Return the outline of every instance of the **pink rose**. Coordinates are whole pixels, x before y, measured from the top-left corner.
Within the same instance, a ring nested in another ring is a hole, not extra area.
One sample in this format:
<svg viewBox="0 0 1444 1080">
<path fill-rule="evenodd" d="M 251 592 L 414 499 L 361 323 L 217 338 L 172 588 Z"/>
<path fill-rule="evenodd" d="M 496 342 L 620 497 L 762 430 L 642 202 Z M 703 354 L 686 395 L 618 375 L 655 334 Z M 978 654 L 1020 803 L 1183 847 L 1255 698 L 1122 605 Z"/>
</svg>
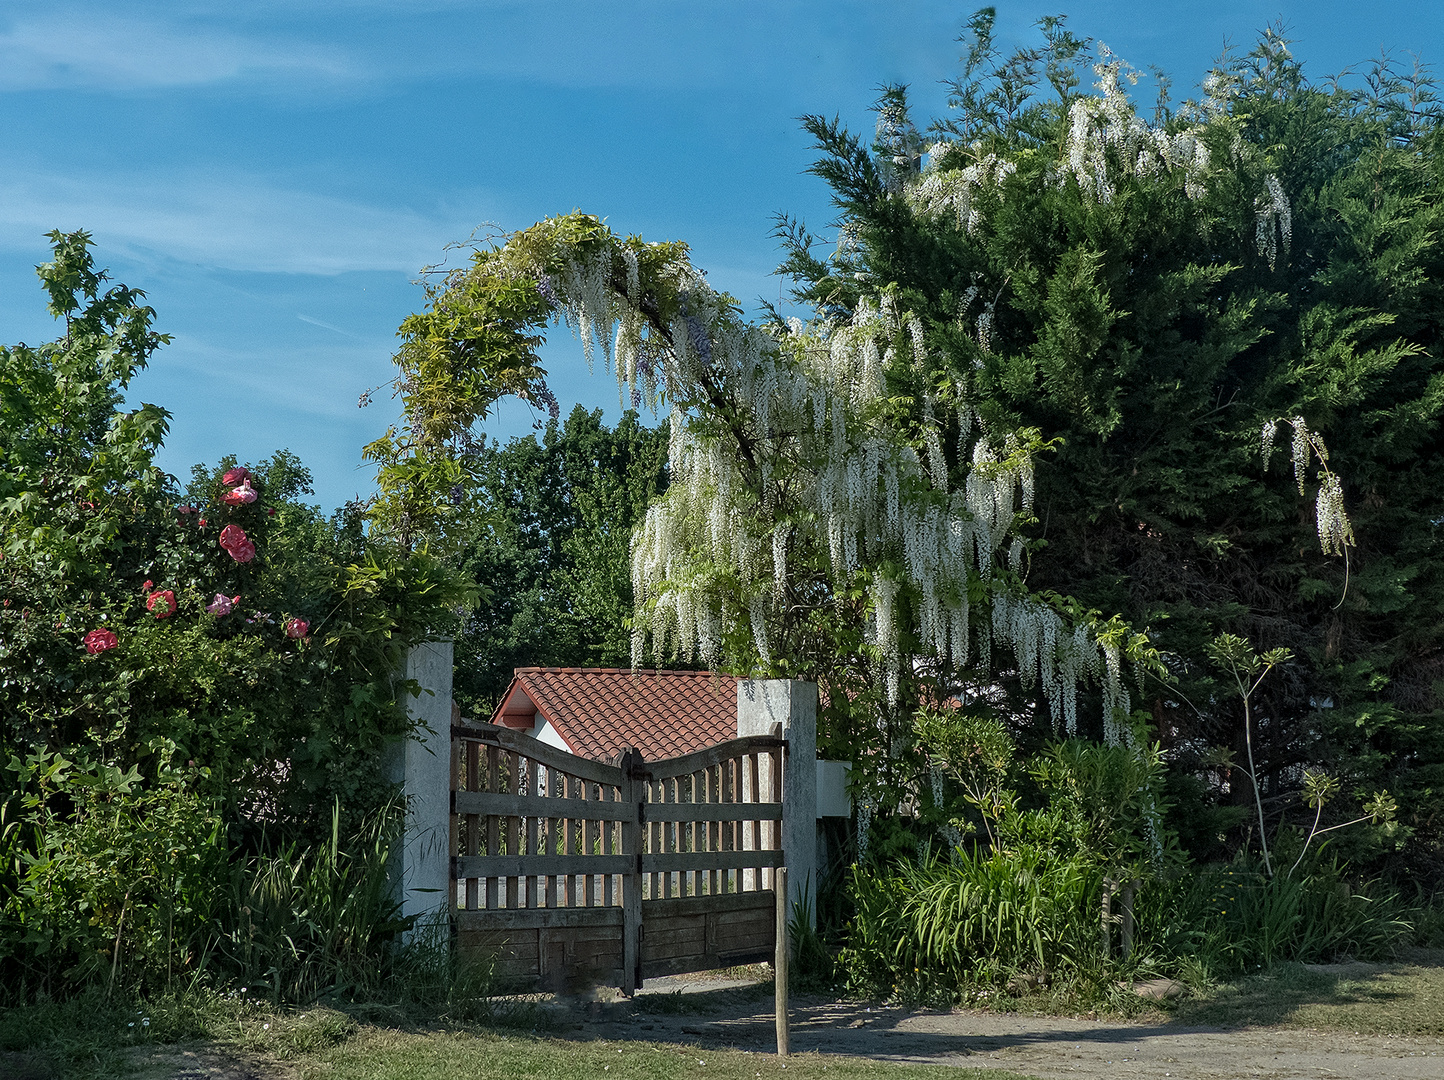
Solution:
<svg viewBox="0 0 1444 1080">
<path fill-rule="evenodd" d="M 150 580 L 146 580 L 143 585 L 143 591 L 148 593 L 154 589 L 154 583 Z"/>
<path fill-rule="evenodd" d="M 158 619 L 168 618 L 175 613 L 178 607 L 172 590 L 156 590 L 149 595 L 146 602 L 147 609 Z"/>
<path fill-rule="evenodd" d="M 206 607 L 207 613 L 218 616 L 223 616 L 231 613 L 234 607 L 234 601 L 223 594 L 216 593 L 212 603 Z"/>
<path fill-rule="evenodd" d="M 114 648 L 118 645 L 117 636 L 111 631 L 104 629 L 94 629 L 85 636 L 84 642 L 87 653 L 91 655 L 95 655 Z"/>
<path fill-rule="evenodd" d="M 256 556 L 256 549 L 255 544 L 248 539 L 229 548 L 228 552 L 237 563 L 248 563 Z"/>
<path fill-rule="evenodd" d="M 228 505 L 250 504 L 256 501 L 258 494 L 251 486 L 249 479 L 246 479 L 238 486 L 223 496 L 221 501 Z"/>
<path fill-rule="evenodd" d="M 293 618 L 286 622 L 284 630 L 286 637 L 292 639 L 299 639 L 305 636 L 309 629 L 309 623 L 305 620 Z"/>
<path fill-rule="evenodd" d="M 225 473 L 222 478 L 222 484 L 228 487 L 240 484 L 244 481 L 248 481 L 252 475 L 247 468 L 237 466 L 232 468 Z"/>
<path fill-rule="evenodd" d="M 187 505 L 177 507 L 177 512 L 183 515 L 191 514 L 196 512 L 194 507 Z"/>
<path fill-rule="evenodd" d="M 219 545 L 228 551 L 237 544 L 248 542 L 248 538 L 242 528 L 238 525 L 230 524 L 223 528 L 218 539 Z"/>
</svg>

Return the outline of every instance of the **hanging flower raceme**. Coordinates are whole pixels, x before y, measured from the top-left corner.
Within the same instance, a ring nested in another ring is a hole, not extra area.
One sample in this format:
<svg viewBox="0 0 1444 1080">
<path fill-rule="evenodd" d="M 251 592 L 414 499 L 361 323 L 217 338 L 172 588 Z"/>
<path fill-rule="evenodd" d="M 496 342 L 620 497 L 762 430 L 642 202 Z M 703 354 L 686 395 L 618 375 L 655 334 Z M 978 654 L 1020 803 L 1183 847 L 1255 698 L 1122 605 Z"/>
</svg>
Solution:
<svg viewBox="0 0 1444 1080">
<path fill-rule="evenodd" d="M 110 650 L 118 646 L 118 639 L 115 633 L 106 629 L 98 628 L 88 632 L 84 639 L 87 654 L 94 655 Z"/>
<path fill-rule="evenodd" d="M 148 596 L 146 602 L 146 609 L 158 619 L 168 618 L 175 613 L 178 607 L 173 590 L 154 590 Z"/>
</svg>

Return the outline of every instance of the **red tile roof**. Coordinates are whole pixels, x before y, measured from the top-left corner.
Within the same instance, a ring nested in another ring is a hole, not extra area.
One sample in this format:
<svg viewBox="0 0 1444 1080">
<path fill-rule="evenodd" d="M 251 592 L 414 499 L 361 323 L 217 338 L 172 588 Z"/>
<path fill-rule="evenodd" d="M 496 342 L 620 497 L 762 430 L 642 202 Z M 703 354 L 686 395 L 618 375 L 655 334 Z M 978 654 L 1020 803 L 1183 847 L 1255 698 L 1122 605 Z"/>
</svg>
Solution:
<svg viewBox="0 0 1444 1080">
<path fill-rule="evenodd" d="M 512 683 L 491 721 L 516 727 L 524 717 L 529 727 L 532 713 L 540 713 L 578 756 L 611 761 L 624 746 L 636 747 L 649 761 L 682 754 L 736 737 L 737 676 L 709 672 L 570 668 L 517 668 Z"/>
</svg>

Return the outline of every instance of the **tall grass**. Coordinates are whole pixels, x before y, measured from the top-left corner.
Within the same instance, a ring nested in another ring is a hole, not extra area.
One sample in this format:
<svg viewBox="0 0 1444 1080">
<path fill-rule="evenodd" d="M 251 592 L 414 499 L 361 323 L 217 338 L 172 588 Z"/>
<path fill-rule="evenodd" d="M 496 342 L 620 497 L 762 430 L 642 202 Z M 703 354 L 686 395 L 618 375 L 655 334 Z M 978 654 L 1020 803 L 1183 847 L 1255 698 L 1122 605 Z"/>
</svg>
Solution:
<svg viewBox="0 0 1444 1080">
<path fill-rule="evenodd" d="M 1229 865 L 1201 868 L 1170 890 L 1158 891 L 1163 903 L 1155 903 L 1147 914 L 1155 938 L 1170 945 L 1169 953 L 1192 956 L 1210 972 L 1226 976 L 1286 962 L 1328 962 L 1345 958 L 1374 960 L 1386 958 L 1414 936 L 1407 905 L 1394 893 L 1375 882 L 1351 883 L 1337 862 L 1316 862 L 1308 874 L 1291 878 L 1282 874 L 1269 878 L 1258 865 L 1241 861 Z"/>
<path fill-rule="evenodd" d="M 1027 848 L 1012 853 L 961 851 L 951 862 L 935 860 L 881 874 L 872 868 L 854 868 L 852 885 L 855 910 L 841 964 L 855 989 L 877 989 L 922 979 L 955 987 L 972 982 L 994 983 L 1023 970 L 1041 974 L 1075 971 L 1091 959 L 1099 937 L 1096 907 L 1101 885 L 1101 875 L 1077 860 L 1050 859 L 1039 851 Z"/>
<path fill-rule="evenodd" d="M 1266 876 L 1261 867 L 1243 862 L 1184 873 L 1170 881 L 1149 881 L 1139 890 L 1133 955 L 1104 954 L 1100 930 L 1102 869 L 1083 860 L 1062 858 L 1024 847 L 1008 851 L 960 851 L 950 863 L 935 860 L 913 865 L 854 867 L 851 888 L 855 909 L 840 963 L 852 990 L 887 995 L 924 987 L 947 994 L 973 985 L 1003 986 L 1020 973 L 1042 976 L 1088 994 L 1101 993 L 1140 970 L 1198 974 L 1219 979 L 1281 963 L 1384 958 L 1413 938 L 1408 908 L 1397 895 L 1371 883 L 1351 884 L 1336 863 L 1316 863 L 1310 873 L 1294 878 Z"/>
<path fill-rule="evenodd" d="M 273 1002 L 311 1000 L 324 993 L 353 996 L 373 994 L 387 977 L 393 941 L 410 926 L 394 894 L 388 862 L 389 849 L 400 831 L 402 816 L 398 807 L 387 807 L 365 819 L 359 834 L 342 846 L 340 834 L 340 806 L 333 807 L 330 841 L 308 847 L 292 842 L 269 854 L 252 856 L 236 863 L 231 870 L 224 916 L 210 947 L 217 970 L 252 987 L 262 987 Z"/>
</svg>

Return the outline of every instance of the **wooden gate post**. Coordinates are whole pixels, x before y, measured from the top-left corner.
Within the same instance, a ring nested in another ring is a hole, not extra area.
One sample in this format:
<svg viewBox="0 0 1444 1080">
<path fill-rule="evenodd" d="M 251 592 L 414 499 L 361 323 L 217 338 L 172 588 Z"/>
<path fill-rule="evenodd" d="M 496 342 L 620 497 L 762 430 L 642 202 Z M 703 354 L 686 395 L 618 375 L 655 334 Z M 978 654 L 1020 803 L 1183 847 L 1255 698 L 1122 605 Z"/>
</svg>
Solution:
<svg viewBox="0 0 1444 1080">
<path fill-rule="evenodd" d="M 779 1057 L 789 1057 L 789 970 L 790 950 L 788 938 L 789 906 L 786 901 L 788 869 L 784 866 L 776 869 L 776 911 L 774 981 L 775 991 L 774 1003 L 777 1051 Z"/>
<path fill-rule="evenodd" d="M 632 870 L 622 878 L 623 933 L 621 992 L 630 998 L 641 986 L 642 876 L 641 823 L 642 805 L 645 800 L 645 786 L 641 776 L 642 754 L 634 748 L 627 747 L 619 754 L 618 763 L 624 775 L 624 784 L 621 790 L 623 804 L 632 807 L 632 816 L 621 823 L 622 854 L 632 858 Z"/>
</svg>

